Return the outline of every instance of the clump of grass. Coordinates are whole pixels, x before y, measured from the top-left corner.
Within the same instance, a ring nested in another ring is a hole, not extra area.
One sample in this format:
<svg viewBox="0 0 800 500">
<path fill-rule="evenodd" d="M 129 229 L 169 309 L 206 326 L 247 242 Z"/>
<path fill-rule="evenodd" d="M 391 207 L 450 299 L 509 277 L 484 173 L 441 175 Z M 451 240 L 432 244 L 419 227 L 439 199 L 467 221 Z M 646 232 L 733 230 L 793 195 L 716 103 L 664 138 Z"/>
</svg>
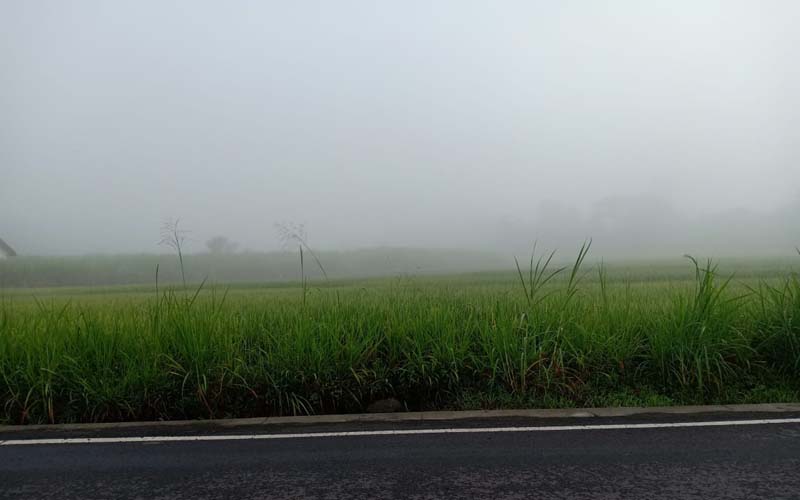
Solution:
<svg viewBox="0 0 800 500">
<path fill-rule="evenodd" d="M 0 300 L 0 421 L 16 423 L 212 418 L 363 411 L 373 400 L 397 397 L 411 409 L 516 406 L 576 406 L 612 403 L 646 404 L 790 400 L 800 387 L 798 336 L 800 329 L 800 286 L 796 275 L 765 278 L 760 285 L 723 278 L 712 261 L 702 265 L 692 258 L 690 281 L 674 273 L 656 280 L 650 272 L 635 277 L 602 263 L 594 273 L 585 269 L 590 242 L 585 243 L 571 263 L 556 265 L 555 253 L 534 254 L 528 270 L 512 273 L 331 283 L 299 295 L 297 286 L 231 288 L 221 291 L 213 286 L 186 286 L 114 290 L 100 294 L 90 289 L 39 293 L 40 299 L 7 292 Z"/>
<path fill-rule="evenodd" d="M 741 302 L 744 296 L 728 297 L 726 293 L 732 278 L 719 281 L 716 267 L 710 259 L 703 268 L 694 257 L 687 256 L 693 264 L 695 272 L 694 292 L 675 294 L 669 307 L 661 314 L 654 316 L 650 324 L 647 339 L 651 365 L 665 386 L 674 386 L 684 389 L 713 392 L 734 381 L 740 374 L 748 372 L 752 353 L 748 339 L 739 326 Z"/>
<path fill-rule="evenodd" d="M 774 284 L 761 280 L 753 292 L 757 299 L 756 318 L 758 335 L 756 341 L 756 349 L 763 352 L 769 364 L 787 373 L 800 373 L 800 277 L 795 271 Z"/>
</svg>

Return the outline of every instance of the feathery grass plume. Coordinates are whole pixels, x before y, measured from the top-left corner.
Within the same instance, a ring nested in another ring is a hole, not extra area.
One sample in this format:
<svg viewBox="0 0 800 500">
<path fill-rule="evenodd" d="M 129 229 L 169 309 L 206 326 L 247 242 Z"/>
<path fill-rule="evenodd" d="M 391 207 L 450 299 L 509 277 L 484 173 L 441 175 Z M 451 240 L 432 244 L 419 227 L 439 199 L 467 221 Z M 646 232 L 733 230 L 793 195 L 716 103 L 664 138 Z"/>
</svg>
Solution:
<svg viewBox="0 0 800 500">
<path fill-rule="evenodd" d="M 285 246 L 293 242 L 298 243 L 300 247 L 304 248 L 312 257 L 326 280 L 329 281 L 328 275 L 324 267 L 314 251 L 308 244 L 306 231 L 304 224 L 286 223 L 276 223 L 275 226 L 281 241 Z"/>
<path fill-rule="evenodd" d="M 17 256 L 17 252 L 8 244 L 0 237 L 0 254 L 10 258 Z"/>
<path fill-rule="evenodd" d="M 162 224 L 161 231 L 161 239 L 159 244 L 172 248 L 176 253 L 179 261 L 179 265 L 183 287 L 185 290 L 187 285 L 183 257 L 183 247 L 188 231 L 179 228 L 180 218 L 173 221 L 167 221 Z"/>
</svg>

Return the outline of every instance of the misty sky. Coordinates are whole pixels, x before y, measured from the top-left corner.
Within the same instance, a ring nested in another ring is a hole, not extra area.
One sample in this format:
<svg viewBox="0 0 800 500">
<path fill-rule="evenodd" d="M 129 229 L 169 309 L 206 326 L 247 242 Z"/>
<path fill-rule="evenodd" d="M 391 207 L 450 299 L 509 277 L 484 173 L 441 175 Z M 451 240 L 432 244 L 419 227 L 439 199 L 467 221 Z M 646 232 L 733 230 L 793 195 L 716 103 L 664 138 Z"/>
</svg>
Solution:
<svg viewBox="0 0 800 500">
<path fill-rule="evenodd" d="M 800 3 L 772 1 L 469 2 L 465 0 L 381 2 L 20 1 L 2 0 L 0 4 L 0 235 L 23 253 L 157 252 L 161 223 L 178 216 L 192 233 L 191 249 L 202 250 L 205 239 L 222 233 L 249 249 L 279 248 L 274 222 L 306 223 L 312 245 L 332 249 L 388 245 L 501 249 L 538 238 L 552 244 L 592 237 L 610 249 L 615 241 L 640 249 L 675 242 L 684 251 L 708 241 L 713 227 L 717 247 L 755 240 L 767 249 L 800 240 L 800 125 Z"/>
</svg>

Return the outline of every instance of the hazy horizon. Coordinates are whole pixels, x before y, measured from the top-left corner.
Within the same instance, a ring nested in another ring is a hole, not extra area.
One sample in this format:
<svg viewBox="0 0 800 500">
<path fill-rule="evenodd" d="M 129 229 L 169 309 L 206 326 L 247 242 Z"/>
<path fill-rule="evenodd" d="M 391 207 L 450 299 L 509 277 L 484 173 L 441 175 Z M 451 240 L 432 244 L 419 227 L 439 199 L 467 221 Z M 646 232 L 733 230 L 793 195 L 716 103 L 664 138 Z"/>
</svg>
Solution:
<svg viewBox="0 0 800 500">
<path fill-rule="evenodd" d="M 222 234 L 245 250 L 268 251 L 283 248 L 273 224 L 289 221 L 306 225 L 310 245 L 323 251 L 381 247 L 448 248 L 523 254 L 534 241 L 569 255 L 587 238 L 594 238 L 594 254 L 606 257 L 704 255 L 789 255 L 800 242 L 800 68 L 795 61 L 800 34 L 793 25 L 800 13 L 797 2 L 677 1 L 659 5 L 636 2 L 405 2 L 393 5 L 362 2 L 139 2 L 128 4 L 84 0 L 6 2 L 0 8 L 0 235 L 22 255 L 165 252 L 159 244 L 162 223 L 179 218 L 190 234 L 186 251 L 203 252 L 207 239 Z"/>
</svg>

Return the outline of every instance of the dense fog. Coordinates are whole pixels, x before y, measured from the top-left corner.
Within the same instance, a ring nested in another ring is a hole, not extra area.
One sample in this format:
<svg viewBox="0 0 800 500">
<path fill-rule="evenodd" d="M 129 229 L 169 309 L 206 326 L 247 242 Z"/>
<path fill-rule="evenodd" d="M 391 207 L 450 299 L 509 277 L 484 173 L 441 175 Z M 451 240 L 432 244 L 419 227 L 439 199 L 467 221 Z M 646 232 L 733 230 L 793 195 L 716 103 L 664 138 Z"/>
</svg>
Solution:
<svg viewBox="0 0 800 500">
<path fill-rule="evenodd" d="M 161 225 L 179 218 L 189 252 L 203 252 L 214 235 L 227 237 L 230 251 L 276 251 L 286 243 L 275 223 L 303 225 L 309 246 L 323 251 L 378 247 L 456 248 L 509 254 L 523 252 L 536 240 L 544 247 L 574 249 L 588 237 L 603 256 L 671 256 L 688 252 L 721 255 L 789 255 L 800 242 L 800 66 L 797 62 L 799 3 L 792 1 L 542 2 L 372 2 L 28 1 L 0 3 L 0 236 L 21 255 L 163 252 Z"/>
</svg>

